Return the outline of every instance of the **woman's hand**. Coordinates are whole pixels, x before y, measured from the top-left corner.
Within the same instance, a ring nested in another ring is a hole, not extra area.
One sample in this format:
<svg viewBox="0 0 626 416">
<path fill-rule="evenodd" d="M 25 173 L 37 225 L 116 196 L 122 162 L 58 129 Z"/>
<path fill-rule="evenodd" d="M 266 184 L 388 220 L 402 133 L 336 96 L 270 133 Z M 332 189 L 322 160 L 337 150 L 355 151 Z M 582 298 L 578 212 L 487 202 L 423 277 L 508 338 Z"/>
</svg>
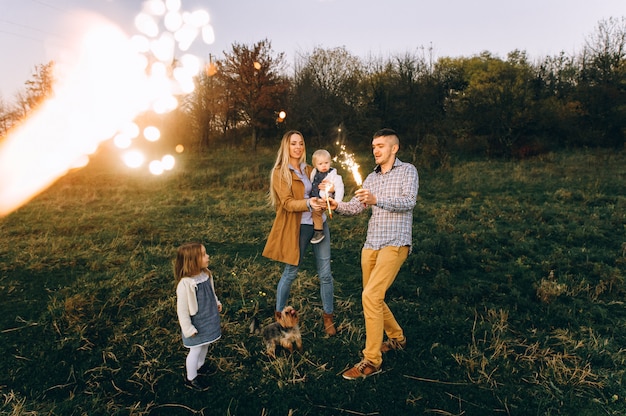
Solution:
<svg viewBox="0 0 626 416">
<path fill-rule="evenodd" d="M 320 198 L 317 198 L 313 197 L 309 199 L 309 204 L 312 210 L 315 211 L 322 211 L 326 208 L 326 204 L 324 200 Z"/>
<path fill-rule="evenodd" d="M 323 182 L 318 185 L 319 190 L 325 192 L 326 194 L 327 195 L 333 192 L 334 190 L 334 184 L 327 179 L 326 178 Z"/>
</svg>

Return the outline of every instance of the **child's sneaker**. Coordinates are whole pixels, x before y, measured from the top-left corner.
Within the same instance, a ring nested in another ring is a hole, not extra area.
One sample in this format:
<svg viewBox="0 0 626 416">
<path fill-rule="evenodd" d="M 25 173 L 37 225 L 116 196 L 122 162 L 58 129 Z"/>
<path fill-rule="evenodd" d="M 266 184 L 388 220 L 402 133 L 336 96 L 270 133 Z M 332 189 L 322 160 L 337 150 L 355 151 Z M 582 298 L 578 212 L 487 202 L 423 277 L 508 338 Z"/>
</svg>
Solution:
<svg viewBox="0 0 626 416">
<path fill-rule="evenodd" d="M 198 375 L 206 375 L 211 374 L 215 372 L 211 365 L 207 362 L 208 363 L 204 363 L 197 371 Z"/>
<path fill-rule="evenodd" d="M 209 385 L 202 381 L 200 377 L 197 377 L 192 380 L 188 380 L 186 376 L 185 375 L 184 379 L 186 387 L 199 391 L 205 391 L 209 389 Z"/>
<path fill-rule="evenodd" d="M 323 231 L 317 230 L 315 230 L 313 236 L 310 241 L 313 244 L 317 244 L 322 241 L 325 237 Z"/>
</svg>

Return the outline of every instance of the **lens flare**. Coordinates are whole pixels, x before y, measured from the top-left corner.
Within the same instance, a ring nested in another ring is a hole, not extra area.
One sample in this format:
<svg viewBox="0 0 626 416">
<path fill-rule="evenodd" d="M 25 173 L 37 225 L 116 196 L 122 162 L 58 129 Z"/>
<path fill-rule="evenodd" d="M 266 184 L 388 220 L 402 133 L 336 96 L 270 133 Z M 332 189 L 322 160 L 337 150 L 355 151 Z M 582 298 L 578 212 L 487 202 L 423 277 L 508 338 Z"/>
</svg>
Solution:
<svg viewBox="0 0 626 416">
<path fill-rule="evenodd" d="M 154 160 L 149 163 L 149 171 L 154 175 L 161 175 L 164 171 L 164 169 L 161 160 Z"/>
<path fill-rule="evenodd" d="M 117 134 L 114 138 L 114 142 L 115 146 L 121 149 L 126 149 L 130 147 L 132 143 L 132 142 L 131 138 L 125 135 L 120 133 L 121 134 Z"/>
<path fill-rule="evenodd" d="M 167 154 L 169 155 L 164 155 L 161 160 L 163 168 L 166 170 L 172 170 L 175 164 L 175 158 L 171 155 Z"/>
<path fill-rule="evenodd" d="M 136 150 L 132 150 L 127 152 L 122 155 L 122 159 L 128 167 L 135 168 L 142 166 L 145 160 L 145 156 L 140 151 Z"/>
<path fill-rule="evenodd" d="M 149 126 L 145 128 L 143 132 L 143 136 L 149 141 L 154 142 L 160 139 L 161 134 L 158 128 L 154 126 Z"/>
<path fill-rule="evenodd" d="M 201 30 L 205 43 L 212 43 L 214 38 L 208 12 L 180 13 L 181 0 L 147 0 L 134 20 L 139 35 L 128 36 L 116 25 L 101 18 L 81 15 L 76 20 L 87 28 L 74 37 L 79 42 L 70 50 L 64 51 L 54 68 L 54 93 L 18 127 L 11 131 L 0 145 L 0 216 L 4 216 L 26 203 L 72 169 L 85 166 L 90 157 L 105 140 L 113 139 L 115 145 L 126 150 L 120 157 L 128 167 L 138 168 L 145 164 L 145 156 L 139 151 L 131 148 L 140 131 L 134 120 L 140 115 L 150 111 L 160 114 L 174 110 L 180 101 L 175 96 L 192 91 L 193 77 L 206 66 L 193 58 L 176 59 L 177 51 L 185 51 Z M 153 173 L 174 166 L 174 161 L 165 157 L 149 169 Z M 158 140 L 160 133 L 153 125 L 154 131 L 143 129 L 144 138 Z M 161 32 L 162 20 L 169 14 L 168 25 L 178 29 Z"/>
</svg>

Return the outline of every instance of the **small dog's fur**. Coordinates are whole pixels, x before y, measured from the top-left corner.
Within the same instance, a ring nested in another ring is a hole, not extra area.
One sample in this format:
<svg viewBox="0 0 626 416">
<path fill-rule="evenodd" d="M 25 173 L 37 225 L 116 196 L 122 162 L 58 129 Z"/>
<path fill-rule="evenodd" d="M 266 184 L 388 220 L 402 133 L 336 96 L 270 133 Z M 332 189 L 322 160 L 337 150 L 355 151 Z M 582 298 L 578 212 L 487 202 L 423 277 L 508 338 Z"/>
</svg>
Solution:
<svg viewBox="0 0 626 416">
<path fill-rule="evenodd" d="M 293 353 L 294 342 L 299 351 L 302 351 L 302 342 L 300 330 L 298 324 L 299 320 L 297 312 L 292 306 L 286 306 L 281 313 L 279 320 L 262 328 L 261 333 L 266 349 L 267 354 L 271 357 L 275 359 L 276 349 L 279 346 Z M 251 325 L 251 332 L 257 332 L 254 327 L 255 321 Z"/>
</svg>

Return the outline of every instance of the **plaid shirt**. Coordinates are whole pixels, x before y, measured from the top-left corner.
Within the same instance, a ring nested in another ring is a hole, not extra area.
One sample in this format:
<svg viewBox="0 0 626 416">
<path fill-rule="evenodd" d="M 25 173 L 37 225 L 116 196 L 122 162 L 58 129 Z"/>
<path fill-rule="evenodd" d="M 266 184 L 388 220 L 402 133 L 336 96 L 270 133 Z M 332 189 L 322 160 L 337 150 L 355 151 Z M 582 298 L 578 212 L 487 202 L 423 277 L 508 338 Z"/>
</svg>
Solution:
<svg viewBox="0 0 626 416">
<path fill-rule="evenodd" d="M 401 162 L 397 157 L 391 170 L 383 174 L 378 165 L 373 172 L 369 174 L 363 183 L 363 188 L 368 189 L 377 197 L 377 204 L 372 206 L 372 214 L 369 221 L 367 235 L 364 248 L 376 250 L 389 246 L 412 246 L 412 227 L 413 209 L 415 205 L 419 186 L 419 179 L 417 169 L 412 164 Z M 367 208 L 354 196 L 349 202 L 338 202 L 337 213 L 345 215 L 355 215 Z"/>
</svg>

